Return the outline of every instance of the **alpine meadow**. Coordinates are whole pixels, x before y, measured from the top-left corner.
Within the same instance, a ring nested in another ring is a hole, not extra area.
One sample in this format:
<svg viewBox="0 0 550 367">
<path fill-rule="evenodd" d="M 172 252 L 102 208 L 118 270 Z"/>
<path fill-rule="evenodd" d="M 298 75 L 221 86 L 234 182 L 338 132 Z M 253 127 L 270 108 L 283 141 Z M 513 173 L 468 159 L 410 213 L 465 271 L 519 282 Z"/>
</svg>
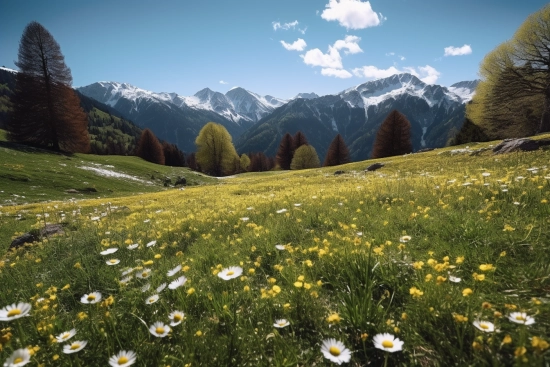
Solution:
<svg viewBox="0 0 550 367">
<path fill-rule="evenodd" d="M 0 5 L 0 179 L 0 361 L 6 366 L 163 366 L 385 366 L 550 366 L 550 5 L 540 0 L 525 3 L 491 0 L 458 5 L 435 1 L 334 0 L 259 2 L 253 0 L 150 3 L 146 1 L 48 4 L 32 0 L 27 4 L 5 2 Z M 221 92 L 203 86 L 213 82 Z"/>
</svg>

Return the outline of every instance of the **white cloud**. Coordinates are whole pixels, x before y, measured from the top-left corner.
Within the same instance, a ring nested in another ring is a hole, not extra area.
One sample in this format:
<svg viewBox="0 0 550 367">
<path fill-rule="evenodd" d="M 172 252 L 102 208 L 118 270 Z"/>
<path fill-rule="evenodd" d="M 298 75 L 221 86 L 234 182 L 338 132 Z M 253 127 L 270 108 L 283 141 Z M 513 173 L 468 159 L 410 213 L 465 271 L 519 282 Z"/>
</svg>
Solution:
<svg viewBox="0 0 550 367">
<path fill-rule="evenodd" d="M 296 20 L 294 21 L 289 23 L 285 23 L 281 24 L 280 22 L 272 22 L 273 29 L 276 31 L 276 30 L 281 29 L 285 30 L 294 29 L 300 23 Z"/>
<path fill-rule="evenodd" d="M 444 56 L 456 56 L 467 55 L 472 53 L 472 48 L 468 45 L 466 44 L 461 47 L 455 47 L 451 46 L 447 47 L 444 48 Z"/>
<path fill-rule="evenodd" d="M 407 60 L 406 59 L 404 56 L 400 55 L 398 56 L 401 61 Z"/>
<path fill-rule="evenodd" d="M 400 71 L 393 66 L 392 66 L 387 69 L 380 69 L 374 66 L 362 66 L 364 67 L 353 69 L 352 72 L 358 77 L 363 77 L 375 79 L 385 78 L 395 74 L 403 73 Z"/>
<path fill-rule="evenodd" d="M 395 54 L 395 52 L 390 52 L 385 54 L 387 56 L 394 56 Z"/>
<path fill-rule="evenodd" d="M 380 69 L 375 66 L 364 66 L 360 68 L 356 68 L 352 70 L 353 74 L 358 77 L 363 77 L 373 79 L 379 79 L 388 77 L 396 74 L 409 73 L 417 77 L 426 84 L 435 84 L 441 74 L 441 73 L 434 68 L 428 65 L 424 66 L 420 66 L 416 68 L 412 67 L 404 67 L 400 70 L 393 66 L 386 69 Z"/>
<path fill-rule="evenodd" d="M 329 0 L 329 2 L 326 6 L 321 15 L 322 18 L 328 21 L 338 21 L 340 25 L 345 27 L 348 29 L 362 29 L 370 27 L 378 26 L 381 22 L 380 18 L 385 19 L 380 13 L 380 16 L 373 11 L 369 1 L 363 2 L 360 0 Z"/>
<path fill-rule="evenodd" d="M 334 45 L 334 46 L 337 50 L 346 49 L 345 53 L 348 54 L 354 54 L 359 53 L 364 51 L 359 47 L 358 43 L 361 39 L 360 37 L 348 35 L 349 36 L 346 36 L 344 40 L 337 40 Z"/>
<path fill-rule="evenodd" d="M 306 48 L 307 44 L 306 43 L 303 39 L 299 38 L 296 41 L 291 44 L 287 43 L 284 41 L 280 41 L 284 48 L 288 50 L 301 51 L 302 51 Z"/>
<path fill-rule="evenodd" d="M 302 29 L 298 28 L 298 31 L 303 35 L 306 33 L 307 29 L 307 27 L 306 27 Z"/>
<path fill-rule="evenodd" d="M 325 76 L 331 76 L 339 78 L 343 78 L 343 79 L 352 77 L 352 74 L 347 71 L 348 70 L 340 69 L 328 68 L 324 68 L 321 70 L 321 74 Z"/>
<path fill-rule="evenodd" d="M 225 80 L 220 80 L 219 83 L 225 85 L 229 83 L 224 81 Z"/>
<path fill-rule="evenodd" d="M 319 66 L 324 68 L 341 69 L 343 68 L 342 62 L 340 54 L 336 48 L 329 46 L 329 50 L 327 54 L 324 54 L 320 49 L 316 48 L 308 51 L 303 55 L 300 56 L 303 58 L 305 64 L 313 66 Z"/>
</svg>

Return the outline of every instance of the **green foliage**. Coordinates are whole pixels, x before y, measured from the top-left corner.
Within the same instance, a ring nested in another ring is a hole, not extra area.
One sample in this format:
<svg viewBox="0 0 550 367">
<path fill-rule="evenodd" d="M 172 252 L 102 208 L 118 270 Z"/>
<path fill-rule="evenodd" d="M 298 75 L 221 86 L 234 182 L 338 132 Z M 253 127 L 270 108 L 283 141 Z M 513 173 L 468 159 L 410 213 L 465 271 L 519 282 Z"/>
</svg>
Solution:
<svg viewBox="0 0 550 367">
<path fill-rule="evenodd" d="M 240 166 L 241 170 L 246 172 L 248 169 L 251 162 L 249 157 L 245 154 L 243 153 L 240 157 Z"/>
<path fill-rule="evenodd" d="M 303 145 L 295 150 L 290 167 L 293 170 L 299 170 L 304 169 L 315 168 L 320 167 L 320 161 L 314 147 L 309 145 Z"/>
<path fill-rule="evenodd" d="M 130 155 L 134 153 L 138 139 L 141 135 L 141 130 L 132 123 L 124 119 L 100 110 L 93 106 L 88 113 L 88 128 L 90 136 L 91 150 L 92 154 Z"/>
<path fill-rule="evenodd" d="M 197 164 L 200 165 L 202 171 L 211 175 L 220 176 L 233 173 L 235 157 L 239 158 L 233 145 L 231 136 L 223 125 L 209 122 L 202 128 L 197 137 L 195 142 L 197 146 L 196 159 Z"/>
</svg>

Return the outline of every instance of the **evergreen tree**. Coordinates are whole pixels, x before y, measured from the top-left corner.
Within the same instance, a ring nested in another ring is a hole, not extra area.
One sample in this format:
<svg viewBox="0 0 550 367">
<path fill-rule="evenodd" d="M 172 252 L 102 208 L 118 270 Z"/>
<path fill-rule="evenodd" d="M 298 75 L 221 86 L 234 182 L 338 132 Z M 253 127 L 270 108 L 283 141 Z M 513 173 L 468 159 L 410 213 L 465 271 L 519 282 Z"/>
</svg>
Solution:
<svg viewBox="0 0 550 367">
<path fill-rule="evenodd" d="M 255 153 L 250 153 L 250 162 L 249 169 L 247 169 L 251 172 L 263 172 L 268 171 L 270 170 L 270 166 L 268 157 L 262 152 L 259 152 Z"/>
<path fill-rule="evenodd" d="M 334 166 L 349 163 L 350 159 L 349 150 L 344 141 L 343 137 L 338 133 L 331 143 L 328 149 L 323 166 Z"/>
<path fill-rule="evenodd" d="M 290 165 L 292 161 L 294 148 L 294 142 L 292 136 L 288 133 L 286 133 L 281 140 L 278 150 L 276 154 L 276 164 L 283 170 L 290 170 Z"/>
<path fill-rule="evenodd" d="M 165 165 L 165 160 L 163 148 L 159 141 L 150 129 L 144 129 L 139 140 L 136 151 L 136 155 L 142 158 L 147 161 L 161 165 Z"/>
<path fill-rule="evenodd" d="M 163 141 L 162 146 L 165 159 L 165 166 L 181 167 L 185 167 L 185 160 L 184 153 L 175 145 Z"/>
<path fill-rule="evenodd" d="M 320 167 L 320 161 L 314 147 L 306 144 L 301 146 L 295 151 L 293 159 L 291 165 L 291 170 L 299 170 L 304 169 L 315 168 Z"/>
<path fill-rule="evenodd" d="M 10 140 L 71 152 L 88 152 L 90 148 L 90 141 L 87 128 L 87 117 L 80 105 L 80 101 L 71 87 L 72 81 L 71 71 L 66 65 L 59 45 L 48 31 L 40 23 L 32 22 L 26 26 L 20 41 L 17 64 L 19 71 L 16 76 L 16 88 L 12 99 L 13 105 L 13 113 L 7 124 L 8 136 Z"/>
<path fill-rule="evenodd" d="M 396 110 L 393 110 L 386 118 L 381 125 L 378 131 L 374 145 L 372 156 L 372 158 L 381 158 L 406 154 L 412 152 L 412 146 L 410 130 L 410 123 L 403 114 Z"/>
<path fill-rule="evenodd" d="M 188 167 L 192 170 L 196 171 L 200 171 L 199 167 L 197 165 L 196 159 L 195 152 L 188 154 L 186 161 Z"/>
<path fill-rule="evenodd" d="M 293 153 L 300 147 L 303 145 L 308 145 L 308 142 L 305 136 L 301 131 L 297 131 L 294 136 L 293 139 Z"/>
<path fill-rule="evenodd" d="M 221 176 L 225 174 L 230 174 L 234 172 L 234 159 L 237 154 L 233 145 L 231 136 L 223 125 L 209 122 L 201 130 L 195 141 L 197 146 L 196 159 L 197 163 L 205 173 L 216 176 Z"/>
</svg>

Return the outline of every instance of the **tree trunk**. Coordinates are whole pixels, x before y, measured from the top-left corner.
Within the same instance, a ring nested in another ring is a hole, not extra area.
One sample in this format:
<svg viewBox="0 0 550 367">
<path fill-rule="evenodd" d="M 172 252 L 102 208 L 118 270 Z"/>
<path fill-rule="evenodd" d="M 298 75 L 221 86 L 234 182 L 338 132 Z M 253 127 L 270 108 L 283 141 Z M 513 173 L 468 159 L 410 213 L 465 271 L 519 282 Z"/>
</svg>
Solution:
<svg viewBox="0 0 550 367">
<path fill-rule="evenodd" d="M 545 94 L 544 107 L 538 132 L 538 133 L 549 132 L 550 132 L 550 84 L 549 84 L 546 89 Z"/>
</svg>

